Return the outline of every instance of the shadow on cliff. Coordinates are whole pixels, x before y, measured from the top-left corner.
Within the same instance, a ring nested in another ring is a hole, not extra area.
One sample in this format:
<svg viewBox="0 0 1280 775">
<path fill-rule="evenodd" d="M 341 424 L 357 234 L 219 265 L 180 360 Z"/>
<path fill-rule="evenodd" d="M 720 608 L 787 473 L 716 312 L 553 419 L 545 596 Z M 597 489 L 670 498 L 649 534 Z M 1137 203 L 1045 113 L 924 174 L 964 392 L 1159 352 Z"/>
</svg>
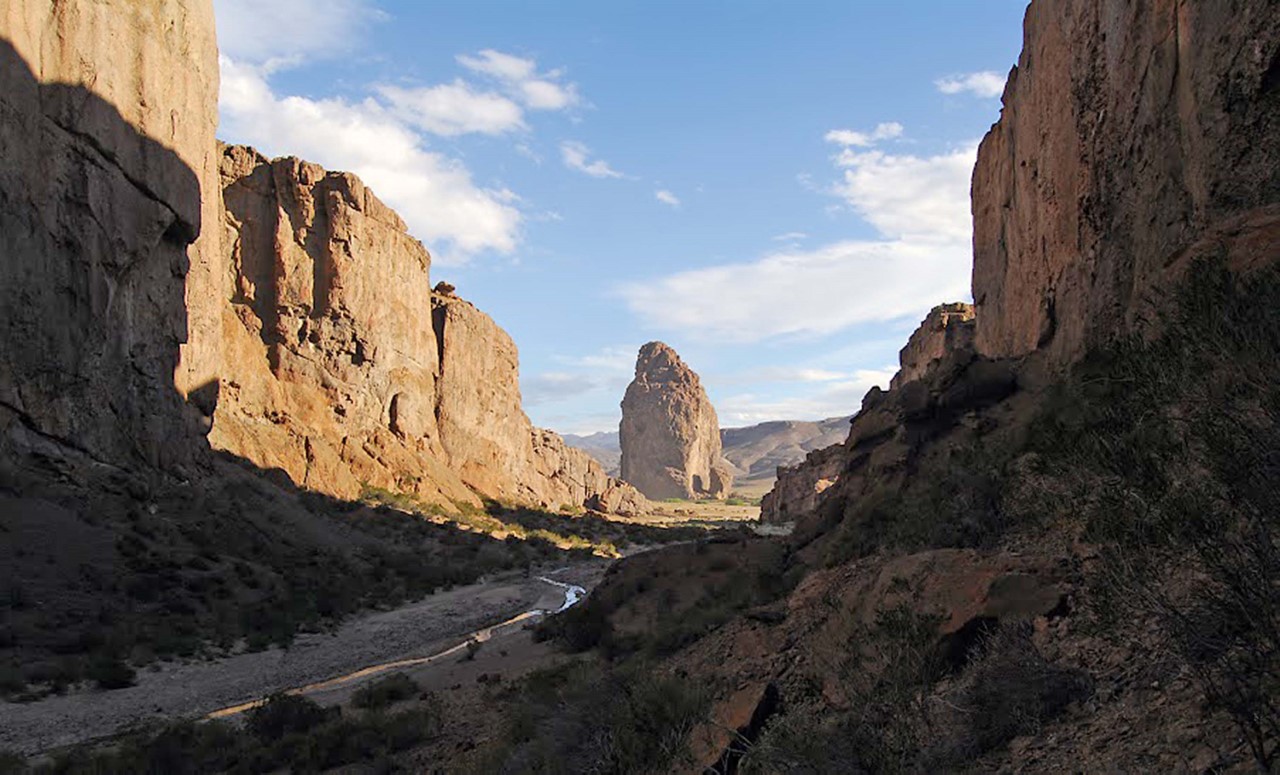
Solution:
<svg viewBox="0 0 1280 775">
<path fill-rule="evenodd" d="M 32 698 L 89 679 L 106 689 L 131 683 L 133 666 L 168 657 L 289 642 L 295 633 L 323 628 L 360 609 L 391 606 L 460 584 L 592 556 L 589 542 L 558 547 L 550 533 L 501 540 L 452 523 L 439 524 L 385 505 L 342 501 L 304 490 L 280 471 L 260 469 L 233 455 L 211 450 L 205 435 L 217 407 L 217 380 L 182 395 L 173 377 L 189 330 L 186 281 L 190 249 L 200 232 L 200 180 L 177 153 L 138 131 L 108 101 L 79 85 L 40 82 L 11 43 L 0 42 L 0 317 L 0 627 L 0 696 Z"/>
</svg>

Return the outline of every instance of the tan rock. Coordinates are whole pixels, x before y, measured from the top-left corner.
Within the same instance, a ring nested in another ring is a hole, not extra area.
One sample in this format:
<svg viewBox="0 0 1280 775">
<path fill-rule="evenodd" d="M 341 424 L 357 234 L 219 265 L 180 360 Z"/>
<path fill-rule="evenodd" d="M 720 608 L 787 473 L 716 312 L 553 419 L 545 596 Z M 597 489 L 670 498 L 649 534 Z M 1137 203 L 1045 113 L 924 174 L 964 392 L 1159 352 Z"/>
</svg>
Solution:
<svg viewBox="0 0 1280 775">
<path fill-rule="evenodd" d="M 407 233 L 401 219 L 351 174 L 333 173 L 294 158 L 268 160 L 247 147 L 224 147 L 221 168 L 225 209 L 225 263 L 232 291 L 224 302 L 222 390 L 210 439 L 215 446 L 244 457 L 260 467 L 280 467 L 298 485 L 344 498 L 357 497 L 363 485 L 410 491 L 438 504 L 479 501 L 448 468 L 437 464 L 443 452 L 435 422 L 434 401 L 438 351 L 430 320 L 429 254 Z"/>
<path fill-rule="evenodd" d="M 533 427 L 521 408 L 517 346 L 492 319 L 449 289 L 432 295 L 433 323 L 440 353 L 440 373 L 435 408 L 445 459 L 468 486 L 487 497 L 512 500 L 551 508 L 583 506 L 621 514 L 642 513 L 648 505 L 635 489 L 608 476 L 600 465 L 584 451 L 568 447 L 557 434 Z"/>
<path fill-rule="evenodd" d="M 723 457 L 717 416 L 696 374 L 679 357 L 672 348 L 660 342 L 651 342 L 640 348 L 635 375 L 622 401 L 622 418 L 620 426 L 621 477 L 650 498 L 726 497 L 732 484 L 732 475 Z"/>
<path fill-rule="evenodd" d="M 1136 326 L 1157 321 L 1167 285 L 1197 255 L 1222 255 L 1239 268 L 1271 263 L 1280 256 L 1280 152 L 1273 139 L 1280 108 L 1280 15 L 1269 0 L 1241 0 L 1227 4 L 1162 1 L 1128 4 L 1075 0 L 1031 3 L 1025 18 L 1023 51 L 1007 83 L 1001 119 L 983 140 L 973 178 L 974 248 L 973 293 L 978 311 L 977 348 L 986 357 L 1010 357 L 1042 349 L 1058 364 L 1070 363 L 1089 347 Z"/>
<path fill-rule="evenodd" d="M 961 350 L 972 350 L 975 330 L 975 319 L 973 305 L 958 302 L 939 305 L 933 308 L 909 339 L 907 345 L 899 352 L 900 368 L 891 381 L 890 389 L 920 378 L 931 364 L 953 352 Z"/>
<path fill-rule="evenodd" d="M 52 440 L 110 462 L 180 465 L 200 452 L 200 426 L 174 386 L 179 349 L 193 328 L 205 321 L 206 308 L 193 309 L 189 325 L 183 277 L 207 270 L 209 242 L 195 244 L 204 220 L 217 209 L 216 180 L 210 177 L 217 117 L 218 69 L 212 6 L 207 0 L 139 0 L 127 3 L 6 2 L 0 5 L 0 223 L 0 411 L 0 447 Z M 206 378 L 213 355 L 201 339 L 178 387 Z"/>
</svg>

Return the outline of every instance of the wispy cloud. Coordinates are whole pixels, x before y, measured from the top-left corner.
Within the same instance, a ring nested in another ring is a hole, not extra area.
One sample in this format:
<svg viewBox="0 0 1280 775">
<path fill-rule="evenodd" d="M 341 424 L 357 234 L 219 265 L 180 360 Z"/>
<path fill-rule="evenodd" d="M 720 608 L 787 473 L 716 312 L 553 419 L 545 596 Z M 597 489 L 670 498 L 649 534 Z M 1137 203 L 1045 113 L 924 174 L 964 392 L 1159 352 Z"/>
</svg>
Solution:
<svg viewBox="0 0 1280 775">
<path fill-rule="evenodd" d="M 976 153 L 976 142 L 932 156 L 890 153 L 848 145 L 833 160 L 843 177 L 828 191 L 880 233 L 879 239 L 838 241 L 807 250 L 792 246 L 756 259 L 699 268 L 622 286 L 619 290 L 631 311 L 655 329 L 672 330 L 704 340 L 747 343 L 775 337 L 828 335 L 857 324 L 920 315 L 939 302 L 967 298 L 971 263 L 969 180 Z"/>
<path fill-rule="evenodd" d="M 403 216 L 413 234 L 428 243 L 438 264 L 462 263 L 483 250 L 510 254 L 520 242 L 524 215 L 520 196 L 500 184 L 489 187 L 478 185 L 463 162 L 431 148 L 428 136 L 493 135 L 520 133 L 527 139 L 529 111 L 560 111 L 581 103 L 577 85 L 567 81 L 562 70 L 541 71 L 536 60 L 488 49 L 456 58 L 463 70 L 487 85 L 479 86 L 466 79 L 422 86 L 378 84 L 360 98 L 315 98 L 278 93 L 273 83 L 279 71 L 322 59 L 343 56 L 356 48 L 373 26 L 389 18 L 369 0 L 329 0 L 320 14 L 309 0 L 276 0 L 267 4 L 245 0 L 215 0 L 221 56 L 220 137 L 253 145 L 268 154 L 293 153 L 333 169 L 354 172 Z M 586 164 L 589 174 L 614 172 L 603 162 Z"/>
<path fill-rule="evenodd" d="M 313 0 L 274 0 L 266 4 L 259 0 L 215 0 L 214 4 L 220 52 L 235 61 L 251 63 L 273 69 L 310 58 L 340 56 L 351 50 L 374 25 L 387 19 L 387 15 L 368 0 L 328 0 L 322 12 L 317 12 Z"/>
<path fill-rule="evenodd" d="M 496 93 L 479 91 L 460 79 L 448 84 L 414 88 L 386 85 L 377 87 L 376 92 L 385 99 L 397 117 L 420 130 L 442 136 L 453 136 L 471 133 L 496 135 L 527 128 L 521 107 L 511 100 Z"/>
<path fill-rule="evenodd" d="M 564 70 L 553 70 L 543 73 L 538 72 L 535 60 L 486 48 L 475 55 L 460 55 L 455 59 L 464 67 L 472 71 L 495 79 L 515 98 L 528 108 L 534 110 L 561 110 L 579 104 L 580 98 L 576 84 L 563 82 Z"/>
<path fill-rule="evenodd" d="M 717 403 L 716 407 L 722 426 L 729 427 L 754 424 L 777 419 L 822 419 L 850 414 L 857 410 L 863 397 L 874 386 L 887 387 L 897 367 L 886 367 L 878 369 L 861 369 L 839 381 L 818 381 L 815 385 L 816 389 L 795 391 L 785 396 L 767 396 L 756 393 L 743 393 L 728 396 Z"/>
<path fill-rule="evenodd" d="M 771 239 L 778 242 L 794 242 L 807 239 L 809 235 L 806 232 L 793 231 L 773 236 Z"/>
<path fill-rule="evenodd" d="M 982 98 L 996 98 L 1002 95 L 1006 80 L 1006 76 L 994 71 L 980 71 L 969 73 L 952 75 L 935 80 L 935 87 L 943 94 L 953 95 L 967 92 Z"/>
<path fill-rule="evenodd" d="M 591 150 L 583 143 L 576 141 L 566 141 L 561 143 L 560 147 L 563 163 L 570 168 L 596 178 L 626 178 L 625 174 L 614 169 L 603 159 L 592 159 Z"/>
<path fill-rule="evenodd" d="M 673 207 L 679 207 L 681 203 L 680 199 L 669 190 L 661 189 L 655 192 L 655 197 L 658 201 Z"/>
<path fill-rule="evenodd" d="M 864 132 L 846 129 L 839 129 L 828 131 L 823 138 L 828 142 L 844 146 L 869 147 L 881 141 L 901 137 L 905 128 L 897 122 L 886 122 L 878 124 L 871 132 Z"/>
<path fill-rule="evenodd" d="M 508 190 L 477 186 L 464 164 L 428 149 L 418 133 L 392 110 L 372 99 L 349 101 L 339 98 L 319 99 L 275 94 L 264 69 L 221 58 L 220 134 L 231 141 L 252 143 L 268 154 L 293 153 L 328 167 L 355 172 L 385 201 L 399 212 L 415 235 L 426 242 L 441 263 L 459 263 L 481 250 L 513 251 L 518 242 L 523 217 Z"/>
</svg>

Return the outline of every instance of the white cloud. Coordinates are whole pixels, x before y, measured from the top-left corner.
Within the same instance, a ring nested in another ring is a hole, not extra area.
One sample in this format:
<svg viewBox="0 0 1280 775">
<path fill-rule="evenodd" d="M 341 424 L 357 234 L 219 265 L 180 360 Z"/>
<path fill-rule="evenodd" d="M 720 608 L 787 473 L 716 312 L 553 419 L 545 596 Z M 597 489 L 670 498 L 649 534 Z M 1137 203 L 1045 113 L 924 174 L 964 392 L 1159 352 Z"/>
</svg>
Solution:
<svg viewBox="0 0 1280 775">
<path fill-rule="evenodd" d="M 376 8 L 370 0 L 327 0 L 322 12 L 316 9 L 314 0 L 273 0 L 265 3 L 260 0 L 215 0 L 214 4 L 220 52 L 233 60 L 267 66 L 270 70 L 305 58 L 340 55 L 348 51 L 372 24 L 386 19 L 386 14 Z"/>
<path fill-rule="evenodd" d="M 833 189 L 865 220 L 886 236 L 914 242 L 937 242 L 969 244 L 972 225 L 969 196 L 970 180 L 977 153 L 977 143 L 973 142 L 946 153 L 924 157 L 889 154 L 879 151 L 856 151 L 847 147 L 837 156 L 836 164 L 844 170 L 843 181 Z"/>
<path fill-rule="evenodd" d="M 805 232 L 793 231 L 773 236 L 771 240 L 781 242 L 792 242 L 807 239 L 809 235 Z"/>
<path fill-rule="evenodd" d="M 222 88 L 220 97 L 221 135 L 231 141 L 251 143 L 267 154 L 291 153 L 332 169 L 353 171 L 404 218 L 413 234 L 427 243 L 440 263 L 456 263 L 481 250 L 513 251 L 517 243 L 522 217 L 506 190 L 489 190 L 476 185 L 466 168 L 459 162 L 427 149 L 418 134 L 391 110 L 371 98 L 355 102 L 337 98 L 315 100 L 297 96 L 276 96 L 264 70 L 221 58 Z"/>
<path fill-rule="evenodd" d="M 673 207 L 679 207 L 681 203 L 680 199 L 668 190 L 663 189 L 655 191 L 655 197 L 658 201 Z"/>
<path fill-rule="evenodd" d="M 674 330 L 705 340 L 745 343 L 781 336 L 806 336 L 830 334 L 860 323 L 886 321 L 923 314 L 939 302 L 968 298 L 972 258 L 968 184 L 976 154 L 976 143 L 939 155 L 923 157 L 846 149 L 835 159 L 844 176 L 832 191 L 880 233 L 880 239 L 840 241 L 804 251 L 793 245 L 759 259 L 683 271 L 650 281 L 625 285 L 620 290 L 631 311 L 656 329 Z"/>
<path fill-rule="evenodd" d="M 831 130 L 824 135 L 824 139 L 828 142 L 844 146 L 869 147 L 881 141 L 901 137 L 905 127 L 896 122 L 886 122 L 877 125 L 874 130 L 868 133 L 845 129 Z"/>
<path fill-rule="evenodd" d="M 511 95 L 533 110 L 561 110 L 579 104 L 580 98 L 575 84 L 560 82 L 564 74 L 561 69 L 539 74 L 535 60 L 487 49 L 479 52 L 476 56 L 460 55 L 456 58 L 459 63 L 471 71 L 493 78 L 503 85 Z"/>
<path fill-rule="evenodd" d="M 850 414 L 857 411 L 865 394 L 874 386 L 887 387 L 897 367 L 887 367 L 879 369 L 861 369 L 839 382 L 825 382 L 816 391 L 796 393 L 785 397 L 768 397 L 750 393 L 734 395 L 717 402 L 716 408 L 723 427 L 747 425 L 778 419 L 822 419 Z"/>
<path fill-rule="evenodd" d="M 837 242 L 811 251 L 789 251 L 772 254 L 760 260 L 684 271 L 653 281 L 626 285 L 620 290 L 631 311 L 655 328 L 681 331 L 697 338 L 742 343 L 786 335 L 830 334 L 858 323 L 889 320 L 926 311 L 938 302 L 967 297 L 970 259 L 967 245 L 886 240 Z"/>
<path fill-rule="evenodd" d="M 409 88 L 387 85 L 377 87 L 376 92 L 387 100 L 395 114 L 403 121 L 424 131 L 443 136 L 453 136 L 470 133 L 497 135 L 526 128 L 521 107 L 507 97 L 491 92 L 481 92 L 459 79 L 450 84 L 443 84 L 427 87 Z"/>
<path fill-rule="evenodd" d="M 564 141 L 560 146 L 563 162 L 568 167 L 593 177 L 602 178 L 625 178 L 624 174 L 612 168 L 608 163 L 601 159 L 590 160 L 591 151 L 585 144 L 575 141 Z"/>
<path fill-rule="evenodd" d="M 953 75 L 935 80 L 935 86 L 941 93 L 951 95 L 968 92 L 982 98 L 996 98 L 1002 95 L 1006 80 L 1006 76 L 994 71 L 981 71 L 972 73 Z"/>
</svg>

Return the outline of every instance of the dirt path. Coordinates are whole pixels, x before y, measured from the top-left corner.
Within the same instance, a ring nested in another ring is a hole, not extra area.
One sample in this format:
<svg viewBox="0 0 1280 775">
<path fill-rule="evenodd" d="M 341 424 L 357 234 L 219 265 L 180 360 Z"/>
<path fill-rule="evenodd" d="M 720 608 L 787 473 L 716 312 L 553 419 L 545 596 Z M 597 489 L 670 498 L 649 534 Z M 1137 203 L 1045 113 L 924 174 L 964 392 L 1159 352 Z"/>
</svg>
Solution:
<svg viewBox="0 0 1280 775">
<path fill-rule="evenodd" d="M 536 578 L 514 577 L 457 588 L 390 611 L 369 613 L 349 620 L 332 633 L 299 636 L 290 648 L 242 654 L 206 662 L 156 664 L 155 669 L 139 671 L 137 686 L 113 691 L 82 691 L 25 704 L 6 703 L 0 707 L 0 748 L 31 755 L 118 733 L 148 722 L 205 716 L 286 689 L 304 686 L 305 693 L 341 697 L 382 671 L 364 672 L 371 665 L 388 670 L 387 664 L 405 661 L 421 665 L 465 647 L 465 638 L 478 631 L 520 629 L 531 609 L 557 610 L 567 599 L 563 588 Z M 606 563 L 592 563 L 543 574 L 553 580 L 590 589 L 603 573 Z"/>
</svg>

